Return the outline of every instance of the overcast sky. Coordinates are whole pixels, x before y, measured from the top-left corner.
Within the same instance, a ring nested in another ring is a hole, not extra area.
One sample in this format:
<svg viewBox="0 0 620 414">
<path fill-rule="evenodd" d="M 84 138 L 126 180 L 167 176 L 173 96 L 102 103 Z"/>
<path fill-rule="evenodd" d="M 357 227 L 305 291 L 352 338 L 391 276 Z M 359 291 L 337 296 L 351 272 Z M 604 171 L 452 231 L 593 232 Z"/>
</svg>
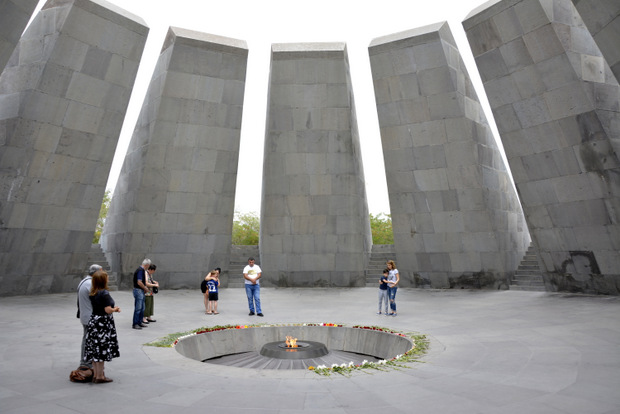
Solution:
<svg viewBox="0 0 620 414">
<path fill-rule="evenodd" d="M 164 38 L 169 26 L 173 26 L 246 41 L 249 49 L 240 149 L 235 210 L 243 212 L 259 212 L 262 179 L 252 171 L 262 170 L 271 43 L 323 42 L 346 42 L 349 60 L 370 212 L 374 214 L 389 213 L 389 207 L 381 145 L 368 52 L 368 47 L 372 39 L 447 20 L 451 29 L 483 106 L 488 107 L 461 23 L 471 11 L 483 4 L 485 0 L 385 0 L 381 1 L 329 0 L 286 1 L 282 0 L 174 0 L 107 0 L 112 3 L 142 18 L 150 29 L 148 39 L 119 141 L 107 188 L 114 189 Z M 487 118 L 494 129 L 491 115 L 487 108 Z M 46 1 L 42 0 L 37 11 Z M 254 166 L 245 170 L 244 165 Z"/>
</svg>

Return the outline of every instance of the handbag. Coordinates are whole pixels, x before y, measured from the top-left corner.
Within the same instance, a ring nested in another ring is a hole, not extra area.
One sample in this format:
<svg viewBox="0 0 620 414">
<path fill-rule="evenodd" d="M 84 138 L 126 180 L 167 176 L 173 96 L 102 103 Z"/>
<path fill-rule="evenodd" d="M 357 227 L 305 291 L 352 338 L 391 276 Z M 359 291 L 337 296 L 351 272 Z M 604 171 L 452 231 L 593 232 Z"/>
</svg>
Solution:
<svg viewBox="0 0 620 414">
<path fill-rule="evenodd" d="M 70 372 L 70 381 L 83 383 L 88 382 L 92 382 L 93 374 L 94 376 L 92 369 L 88 367 L 82 366 L 77 369 Z"/>
<path fill-rule="evenodd" d="M 157 294 L 158 292 L 158 287 L 154 287 L 152 288 L 153 294 Z"/>
</svg>

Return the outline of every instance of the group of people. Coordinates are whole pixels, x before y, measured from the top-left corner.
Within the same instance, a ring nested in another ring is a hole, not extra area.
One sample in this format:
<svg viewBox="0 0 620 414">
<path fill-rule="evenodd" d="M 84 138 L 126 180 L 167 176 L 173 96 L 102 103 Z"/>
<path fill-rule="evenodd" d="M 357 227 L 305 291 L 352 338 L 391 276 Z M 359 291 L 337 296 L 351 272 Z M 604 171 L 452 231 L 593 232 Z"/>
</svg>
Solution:
<svg viewBox="0 0 620 414">
<path fill-rule="evenodd" d="M 114 381 L 105 376 L 104 367 L 105 362 L 120 356 L 116 329 L 112 314 L 122 310 L 116 305 L 108 290 L 108 276 L 101 266 L 94 264 L 89 269 L 88 275 L 78 285 L 78 316 L 83 326 L 83 331 L 80 366 L 92 367 L 93 375 L 92 383 L 108 383 Z"/>
<path fill-rule="evenodd" d="M 93 373 L 92 383 L 108 383 L 114 380 L 105 376 L 104 363 L 120 356 L 116 327 L 112 314 L 122 310 L 116 305 L 109 292 L 108 283 L 109 279 L 107 274 L 100 265 L 94 264 L 89 267 L 88 275 L 79 284 L 77 290 L 78 298 L 77 302 L 78 308 L 77 316 L 83 326 L 83 333 L 81 347 L 80 367 L 87 367 L 92 369 Z M 135 303 L 132 328 L 140 329 L 157 320 L 151 318 L 154 311 L 153 293 L 157 293 L 160 284 L 152 278 L 157 268 L 149 259 L 145 259 L 140 267 L 134 272 L 133 285 L 133 292 Z"/>
<path fill-rule="evenodd" d="M 153 276 L 157 268 L 155 264 L 152 264 L 151 260 L 147 258 L 143 260 L 141 266 L 136 269 L 133 276 L 134 311 L 132 325 L 132 329 L 140 329 L 148 327 L 149 323 L 157 322 L 152 317 L 154 313 L 154 299 L 153 295 L 157 293 L 159 288 L 159 283 L 154 280 Z"/>
<path fill-rule="evenodd" d="M 116 328 L 112 314 L 122 310 L 116 305 L 108 290 L 108 274 L 98 265 L 92 264 L 87 275 L 78 286 L 78 317 L 83 326 L 80 366 L 90 367 L 93 371 L 93 383 L 106 383 L 114 381 L 105 376 L 104 363 L 120 356 Z M 133 294 L 135 301 L 132 329 L 142 329 L 157 320 L 151 318 L 154 310 L 153 294 L 158 292 L 159 283 L 152 279 L 157 267 L 147 258 L 133 274 Z M 397 315 L 395 299 L 399 281 L 399 273 L 393 260 L 389 260 L 379 283 L 379 309 L 377 313 L 393 316 Z M 260 266 L 256 264 L 254 258 L 250 257 L 243 271 L 244 281 L 250 316 L 257 315 L 263 317 L 260 298 L 260 280 L 262 273 Z M 205 314 L 218 315 L 217 310 L 220 268 L 216 268 L 206 275 L 201 287 L 204 296 Z M 391 309 L 388 314 L 388 301 Z"/>
<path fill-rule="evenodd" d="M 262 312 L 260 297 L 260 279 L 262 275 L 262 271 L 259 265 L 255 264 L 255 257 L 249 257 L 248 262 L 243 271 L 244 284 L 248 301 L 249 311 L 250 316 L 256 315 L 260 317 L 265 316 Z M 219 278 L 221 272 L 221 268 L 216 268 L 207 274 L 201 284 L 201 290 L 203 294 L 205 310 L 205 314 L 214 315 L 220 314 L 217 310 L 218 296 L 218 291 L 220 283 Z"/>
<path fill-rule="evenodd" d="M 400 281 L 399 273 L 393 260 L 389 260 L 386 264 L 387 267 L 383 270 L 383 274 L 379 281 L 379 305 L 377 314 L 379 315 L 383 314 L 387 316 L 397 316 L 397 310 L 395 299 L 399 281 Z M 390 313 L 388 313 L 388 301 L 390 308 Z M 382 305 L 383 307 L 383 313 L 382 310 Z"/>
<path fill-rule="evenodd" d="M 201 284 L 201 290 L 204 296 L 205 314 L 216 315 L 220 313 L 217 311 L 218 295 L 220 282 L 219 280 L 219 276 L 222 270 L 218 267 L 207 274 Z"/>
</svg>

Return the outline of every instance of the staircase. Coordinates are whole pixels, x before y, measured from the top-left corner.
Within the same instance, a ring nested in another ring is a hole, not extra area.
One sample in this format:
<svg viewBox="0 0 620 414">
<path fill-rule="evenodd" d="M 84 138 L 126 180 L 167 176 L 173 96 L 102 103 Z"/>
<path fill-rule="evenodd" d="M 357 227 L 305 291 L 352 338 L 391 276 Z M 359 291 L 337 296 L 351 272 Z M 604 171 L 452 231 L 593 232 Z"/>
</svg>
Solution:
<svg viewBox="0 0 620 414">
<path fill-rule="evenodd" d="M 87 269 L 93 264 L 97 264 L 101 266 L 108 274 L 108 287 L 110 291 L 118 291 L 118 286 L 116 274 L 110 271 L 110 267 L 104 254 L 101 248 L 101 244 L 92 244 L 88 256 Z"/>
<path fill-rule="evenodd" d="M 511 290 L 532 291 L 545 291 L 545 287 L 541 271 L 539 265 L 536 249 L 531 243 L 511 281 L 510 288 Z"/>
<path fill-rule="evenodd" d="M 395 256 L 393 245 L 373 245 L 370 258 L 369 263 L 365 272 L 366 280 L 366 287 L 374 287 L 378 288 L 378 284 L 383 272 L 386 267 L 386 262 L 389 260 L 394 260 Z"/>
<path fill-rule="evenodd" d="M 230 262 L 228 268 L 222 271 L 227 273 L 227 283 L 226 287 L 231 288 L 244 288 L 243 269 L 248 263 L 248 258 L 253 257 L 257 260 L 254 262 L 260 266 L 259 247 L 258 245 L 248 246 L 241 246 L 233 245 L 231 251 Z"/>
</svg>

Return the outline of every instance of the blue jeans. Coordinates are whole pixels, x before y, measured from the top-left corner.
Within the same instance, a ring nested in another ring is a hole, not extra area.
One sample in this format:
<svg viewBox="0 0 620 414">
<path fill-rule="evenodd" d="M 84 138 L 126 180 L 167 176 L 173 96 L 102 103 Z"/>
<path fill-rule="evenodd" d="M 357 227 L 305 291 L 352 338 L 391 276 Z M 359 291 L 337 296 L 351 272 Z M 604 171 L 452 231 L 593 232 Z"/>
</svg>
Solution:
<svg viewBox="0 0 620 414">
<path fill-rule="evenodd" d="M 396 313 L 396 304 L 395 299 L 396 293 L 398 288 L 395 286 L 393 287 L 388 287 L 388 295 L 390 304 L 390 308 L 392 312 Z"/>
<path fill-rule="evenodd" d="M 246 296 L 247 294 L 249 308 L 250 312 L 262 313 L 260 301 L 260 285 L 256 284 L 245 284 Z"/>
<path fill-rule="evenodd" d="M 145 305 L 145 301 L 144 290 L 137 288 L 133 288 L 133 294 L 135 301 L 135 305 L 133 317 L 133 325 L 138 325 L 142 324 L 142 322 L 144 315 Z"/>
</svg>

